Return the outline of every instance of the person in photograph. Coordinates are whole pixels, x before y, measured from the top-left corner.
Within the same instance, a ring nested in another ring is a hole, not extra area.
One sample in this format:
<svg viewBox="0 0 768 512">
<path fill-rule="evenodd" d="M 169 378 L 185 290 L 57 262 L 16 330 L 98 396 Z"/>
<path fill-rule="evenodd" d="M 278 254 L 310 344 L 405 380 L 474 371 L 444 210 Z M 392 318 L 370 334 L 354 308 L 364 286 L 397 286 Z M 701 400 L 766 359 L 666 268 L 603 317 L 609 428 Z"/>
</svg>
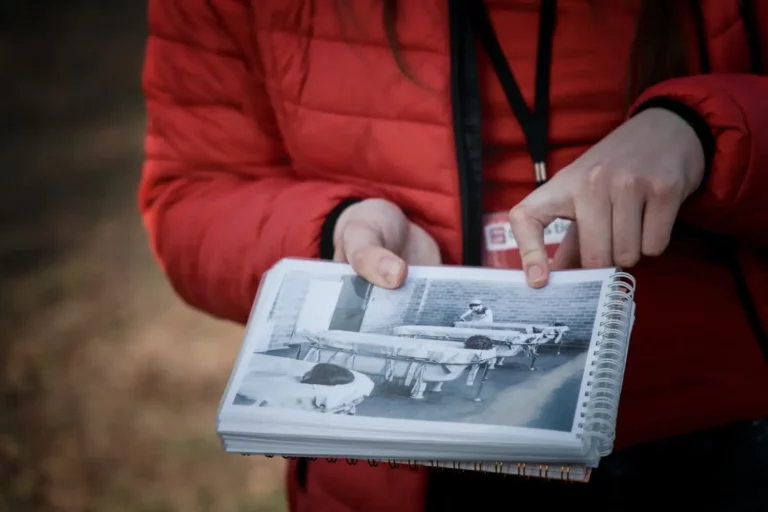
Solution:
<svg viewBox="0 0 768 512">
<path fill-rule="evenodd" d="M 551 271 L 574 268 L 622 267 L 637 279 L 637 315 L 623 383 L 614 449 L 585 485 L 465 472 L 297 459 L 290 462 L 285 482 L 291 511 L 445 511 L 523 503 L 539 509 L 653 510 L 660 504 L 712 511 L 768 510 L 768 204 L 768 0 L 312 0 L 149 0 L 148 37 L 142 83 L 147 107 L 146 156 L 139 191 L 139 205 L 151 247 L 175 292 L 189 305 L 212 316 L 245 324 L 263 274 L 282 257 L 316 258 L 346 263 L 373 285 L 396 289 L 406 280 L 409 265 L 482 266 L 491 247 L 484 245 L 485 222 L 499 214 L 508 221 L 517 249 L 506 249 L 493 265 L 521 270 L 535 293 L 548 285 Z M 572 221 L 560 243 L 545 244 L 543 232 L 556 218 Z"/>
<path fill-rule="evenodd" d="M 491 309 L 484 305 L 480 299 L 473 299 L 469 304 L 469 309 L 459 317 L 459 320 L 463 322 L 474 322 L 490 324 L 493 323 L 493 313 Z"/>
</svg>

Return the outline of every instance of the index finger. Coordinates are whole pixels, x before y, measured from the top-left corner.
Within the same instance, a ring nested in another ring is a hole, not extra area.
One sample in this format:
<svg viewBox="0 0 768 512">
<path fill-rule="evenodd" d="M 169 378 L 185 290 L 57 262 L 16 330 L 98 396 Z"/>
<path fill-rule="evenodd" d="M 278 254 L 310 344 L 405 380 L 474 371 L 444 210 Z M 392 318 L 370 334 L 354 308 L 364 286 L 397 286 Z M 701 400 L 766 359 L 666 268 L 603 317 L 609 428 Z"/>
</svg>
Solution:
<svg viewBox="0 0 768 512">
<path fill-rule="evenodd" d="M 544 226 L 543 222 L 531 214 L 522 204 L 510 210 L 510 223 L 519 251 L 527 281 L 530 286 L 537 288 L 546 284 L 549 272 L 548 256 L 544 242 Z"/>
<path fill-rule="evenodd" d="M 544 229 L 558 218 L 571 218 L 572 214 L 569 210 L 567 197 L 559 194 L 556 189 L 550 188 L 546 185 L 530 195 L 511 210 L 509 216 L 511 229 L 517 243 L 528 285 L 538 289 L 548 282 L 550 269 L 549 260 L 544 239 Z"/>
</svg>

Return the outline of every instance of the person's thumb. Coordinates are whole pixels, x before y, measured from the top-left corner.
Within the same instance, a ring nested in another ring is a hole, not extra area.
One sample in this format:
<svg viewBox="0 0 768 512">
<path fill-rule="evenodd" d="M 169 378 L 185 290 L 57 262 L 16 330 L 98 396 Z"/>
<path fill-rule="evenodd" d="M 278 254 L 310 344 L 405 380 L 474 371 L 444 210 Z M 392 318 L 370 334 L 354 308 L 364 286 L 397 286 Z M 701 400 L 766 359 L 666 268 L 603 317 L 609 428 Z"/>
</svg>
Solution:
<svg viewBox="0 0 768 512">
<path fill-rule="evenodd" d="M 382 246 L 382 234 L 374 227 L 364 222 L 351 221 L 345 227 L 341 237 L 341 242 L 337 249 L 337 260 L 348 262 L 356 273 L 373 284 L 385 288 L 396 288 L 402 285 L 407 275 L 407 266 L 404 260 Z"/>
</svg>

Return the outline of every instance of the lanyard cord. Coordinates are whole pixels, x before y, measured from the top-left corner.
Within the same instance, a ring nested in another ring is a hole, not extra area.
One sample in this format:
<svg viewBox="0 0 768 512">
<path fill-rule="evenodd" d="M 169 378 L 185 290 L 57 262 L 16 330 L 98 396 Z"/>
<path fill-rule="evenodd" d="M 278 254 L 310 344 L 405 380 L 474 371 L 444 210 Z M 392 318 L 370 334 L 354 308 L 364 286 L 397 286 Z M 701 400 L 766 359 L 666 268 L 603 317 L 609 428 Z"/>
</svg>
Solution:
<svg viewBox="0 0 768 512">
<path fill-rule="evenodd" d="M 556 0 L 541 0 L 537 57 L 534 107 L 532 111 L 528 107 L 502 50 L 485 6 L 482 0 L 468 1 L 470 16 L 478 39 L 484 48 L 494 68 L 504 92 L 525 136 L 529 152 L 533 162 L 536 185 L 540 186 L 547 181 L 546 161 L 548 150 L 550 74 L 551 70 L 553 39 L 557 4 Z"/>
</svg>

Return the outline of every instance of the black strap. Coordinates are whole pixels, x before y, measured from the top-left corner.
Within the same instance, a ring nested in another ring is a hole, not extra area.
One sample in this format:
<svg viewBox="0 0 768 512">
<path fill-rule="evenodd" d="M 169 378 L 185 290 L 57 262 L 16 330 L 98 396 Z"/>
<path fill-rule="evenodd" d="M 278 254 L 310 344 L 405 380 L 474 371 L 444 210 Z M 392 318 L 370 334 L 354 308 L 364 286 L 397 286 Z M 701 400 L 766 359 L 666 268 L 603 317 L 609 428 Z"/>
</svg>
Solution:
<svg viewBox="0 0 768 512">
<path fill-rule="evenodd" d="M 550 73 L 552 60 L 552 50 L 557 4 L 556 0 L 541 0 L 541 4 L 536 69 L 535 97 L 533 110 L 529 109 L 500 45 L 483 0 L 468 1 L 469 11 L 477 38 L 484 48 L 495 70 L 507 98 L 526 138 L 527 146 L 533 162 L 537 186 L 547 181 L 546 162 L 548 150 Z"/>
<path fill-rule="evenodd" d="M 744 25 L 747 41 L 750 51 L 750 72 L 759 75 L 765 73 L 759 30 L 757 20 L 757 14 L 754 0 L 740 0 L 739 5 L 740 16 Z"/>
</svg>

